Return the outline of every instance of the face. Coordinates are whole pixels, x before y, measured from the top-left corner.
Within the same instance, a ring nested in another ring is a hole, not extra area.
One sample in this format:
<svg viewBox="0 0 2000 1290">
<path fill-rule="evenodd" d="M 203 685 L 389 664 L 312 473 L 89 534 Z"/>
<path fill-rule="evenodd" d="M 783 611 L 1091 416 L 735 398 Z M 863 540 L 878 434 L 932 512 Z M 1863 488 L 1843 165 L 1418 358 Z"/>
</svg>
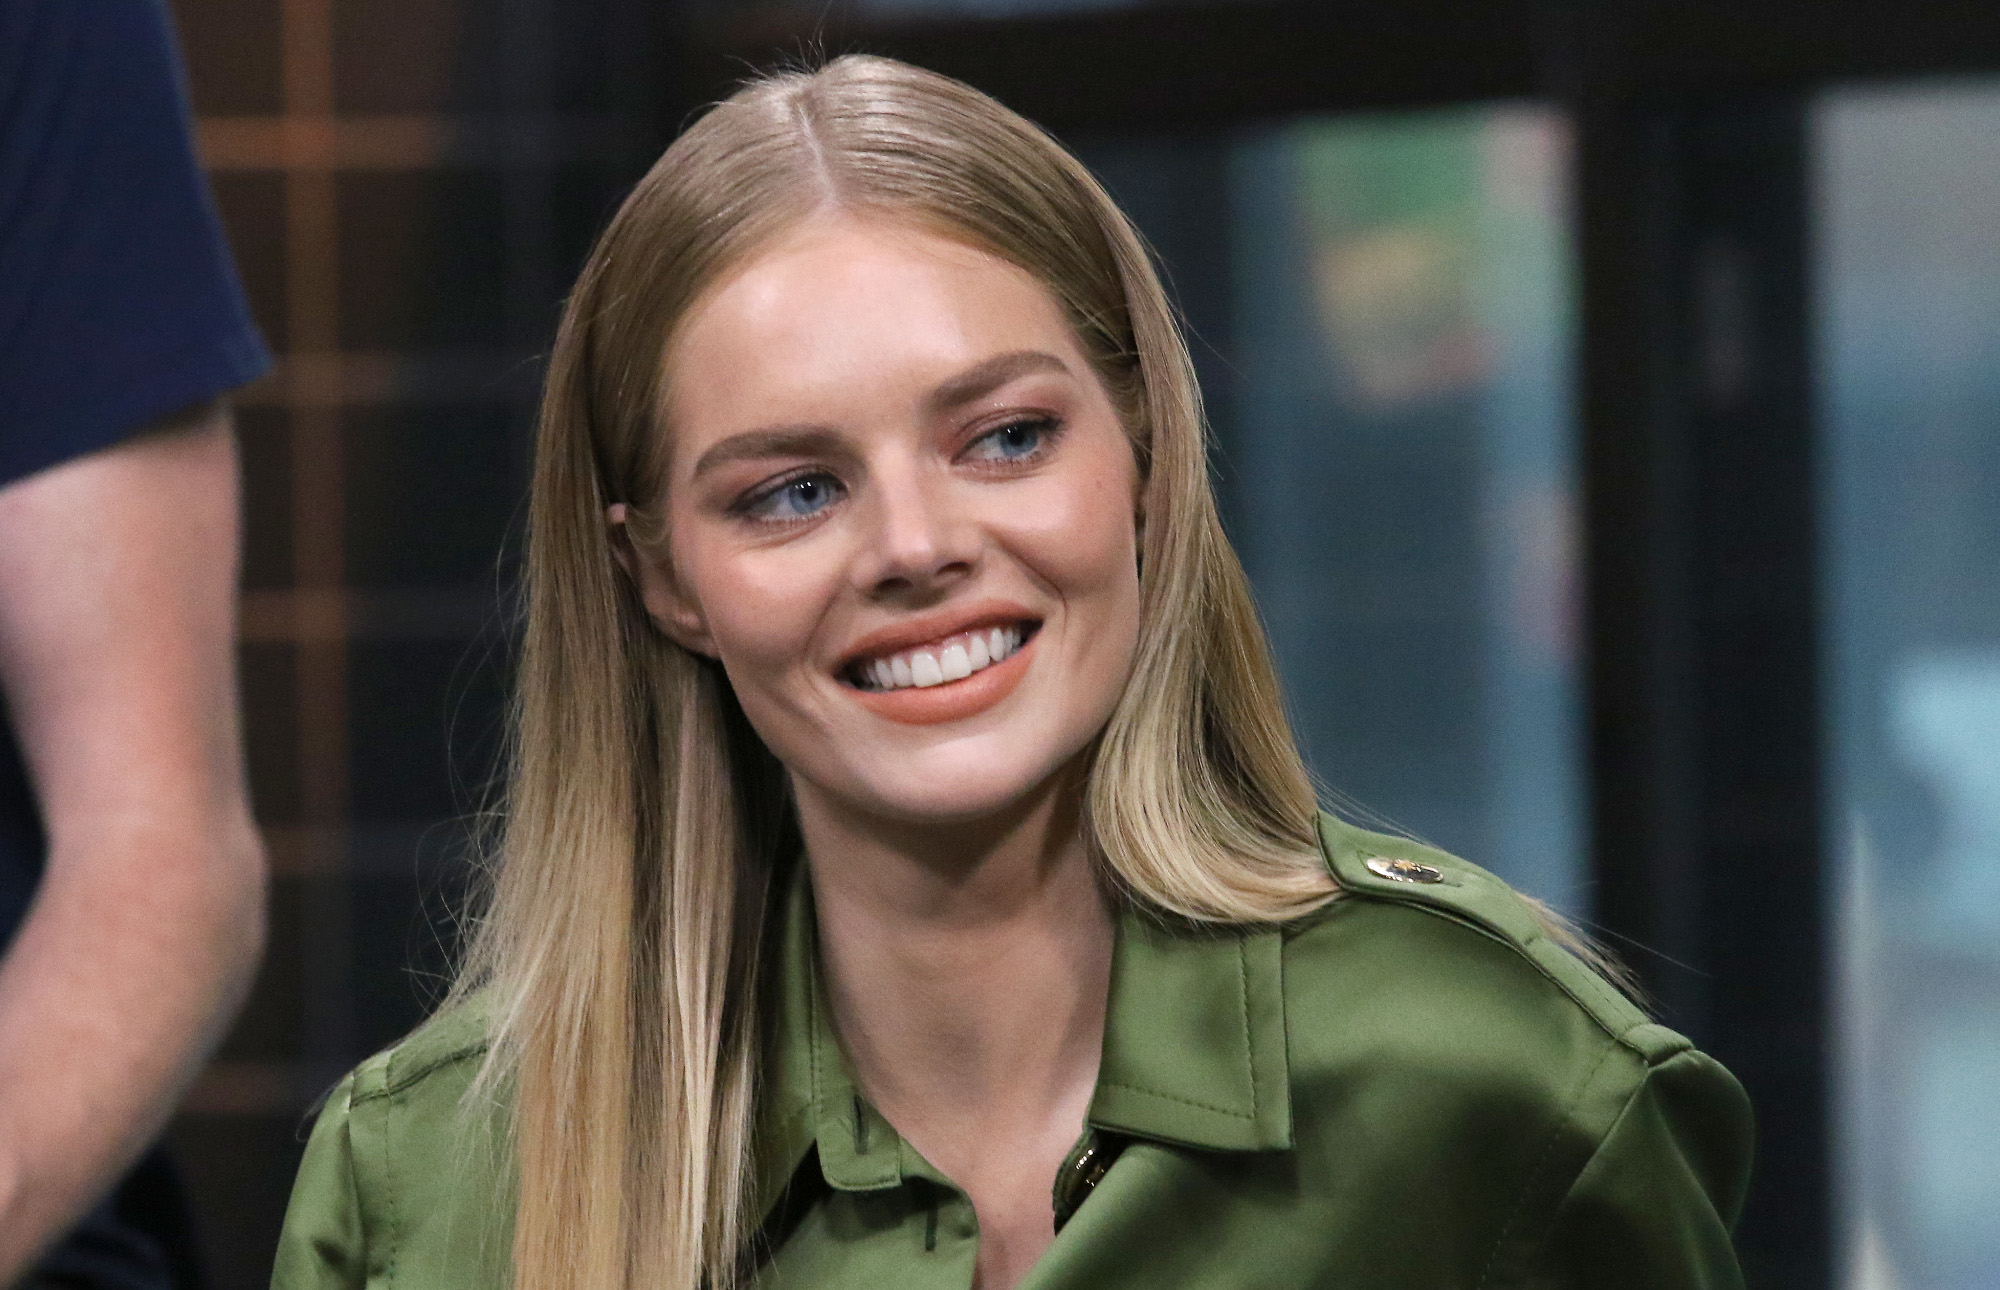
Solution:
<svg viewBox="0 0 2000 1290">
<path fill-rule="evenodd" d="M 687 316 L 667 356 L 667 424 L 672 437 L 664 549 L 622 547 L 654 622 L 688 648 L 720 660 L 750 721 L 796 779 L 801 801 L 820 794 L 859 812 L 906 821 L 967 821 L 1008 808 L 1073 763 L 1106 723 L 1130 669 L 1138 631 L 1137 468 L 1124 429 L 1052 295 L 1025 272 L 991 255 L 909 227 L 838 217 L 807 224 L 711 289 Z"/>
</svg>

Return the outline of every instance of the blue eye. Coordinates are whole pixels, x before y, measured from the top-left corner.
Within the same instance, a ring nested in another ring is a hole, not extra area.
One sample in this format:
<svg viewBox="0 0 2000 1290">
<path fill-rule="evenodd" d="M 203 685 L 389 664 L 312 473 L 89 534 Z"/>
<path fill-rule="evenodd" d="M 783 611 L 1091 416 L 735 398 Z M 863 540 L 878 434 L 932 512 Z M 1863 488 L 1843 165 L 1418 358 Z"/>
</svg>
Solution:
<svg viewBox="0 0 2000 1290">
<path fill-rule="evenodd" d="M 761 519 L 789 520 L 807 518 L 826 508 L 839 498 L 846 490 L 831 476 L 820 472 L 793 478 L 751 501 L 744 509 L 745 513 Z"/>
<path fill-rule="evenodd" d="M 980 436 L 970 447 L 968 455 L 991 461 L 1012 462 L 1030 458 L 1043 449 L 1056 424 L 1051 419 L 1035 418 L 1009 423 Z"/>
</svg>

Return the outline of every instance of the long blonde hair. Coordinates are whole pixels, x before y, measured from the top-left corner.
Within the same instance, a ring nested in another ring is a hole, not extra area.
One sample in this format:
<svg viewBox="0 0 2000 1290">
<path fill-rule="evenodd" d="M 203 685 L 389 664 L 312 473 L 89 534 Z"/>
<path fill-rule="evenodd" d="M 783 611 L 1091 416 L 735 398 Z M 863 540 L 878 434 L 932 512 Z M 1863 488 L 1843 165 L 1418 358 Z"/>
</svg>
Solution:
<svg viewBox="0 0 2000 1290">
<path fill-rule="evenodd" d="M 758 1020 L 759 935 L 771 872 L 797 844 L 782 771 L 745 722 L 719 669 L 657 632 L 613 558 L 604 512 L 622 501 L 643 521 L 664 488 L 663 353 L 677 323 L 702 290 L 785 229 L 825 208 L 906 221 L 977 246 L 1030 272 L 1058 298 L 1126 424 L 1144 476 L 1140 634 L 1132 674 L 1093 757 L 1085 816 L 1095 854 L 1129 898 L 1188 920 L 1268 923 L 1302 915 L 1338 894 L 1314 842 L 1315 794 L 1283 712 L 1277 679 L 1242 569 L 1223 535 L 1209 484 L 1200 399 L 1187 350 L 1140 237 L 1088 171 L 1035 126 L 965 85 L 891 60 L 850 55 L 817 70 L 761 78 L 706 114 L 674 143 L 618 211 L 592 253 L 562 318 L 542 406 L 529 522 L 525 633 L 515 701 L 511 781 L 497 872 L 457 992 L 486 991 L 494 1014 L 486 1080 L 508 1084 L 519 1191 L 513 1251 L 515 1284 L 535 1290 L 728 1290 L 746 1234 Z"/>
</svg>

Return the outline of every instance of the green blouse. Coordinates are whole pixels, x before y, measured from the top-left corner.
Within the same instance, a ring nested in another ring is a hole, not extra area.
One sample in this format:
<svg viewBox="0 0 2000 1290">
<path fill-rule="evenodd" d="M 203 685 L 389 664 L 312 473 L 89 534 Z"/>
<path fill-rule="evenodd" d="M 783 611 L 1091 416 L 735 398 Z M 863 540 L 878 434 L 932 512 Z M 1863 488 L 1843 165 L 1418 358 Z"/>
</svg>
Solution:
<svg viewBox="0 0 2000 1290">
<path fill-rule="evenodd" d="M 1750 1158 L 1751 1111 L 1735 1079 L 1545 938 L 1529 908 L 1500 881 L 1460 859 L 1322 817 L 1326 861 L 1351 896 L 1292 926 L 1196 930 L 1129 910 L 1120 915 L 1100 1075 L 1079 1150 L 1056 1182 L 1071 1215 L 1021 1290 L 1264 1287 L 1740 1287 L 1729 1232 L 1744 1197 Z M 333 1092 L 312 1135 L 288 1212 L 273 1282 L 281 1290 L 466 1290 L 505 1286 L 512 1202 L 493 1109 L 460 1105 L 485 1046 L 476 1010 L 458 1010 L 362 1065 Z M 908 1145 L 855 1089 L 832 1031 L 817 975 L 809 884 L 799 875 L 788 888 L 757 1137 L 757 1283 L 772 1290 L 969 1287 L 974 1271 L 978 1221 L 966 1196 Z"/>
</svg>

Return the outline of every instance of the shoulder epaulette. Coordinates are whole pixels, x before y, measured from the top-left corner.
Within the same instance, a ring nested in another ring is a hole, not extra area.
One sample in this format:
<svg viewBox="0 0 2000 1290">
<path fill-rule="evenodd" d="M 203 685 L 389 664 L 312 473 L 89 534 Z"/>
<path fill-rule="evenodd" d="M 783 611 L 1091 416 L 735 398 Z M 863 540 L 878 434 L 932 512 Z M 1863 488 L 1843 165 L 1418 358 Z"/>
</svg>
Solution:
<svg viewBox="0 0 2000 1290">
<path fill-rule="evenodd" d="M 1397 902 L 1454 920 L 1513 947 L 1592 1016 L 1600 1026 L 1653 1061 L 1688 1045 L 1686 1040 L 1653 1023 L 1633 1001 L 1550 936 L 1533 907 L 1505 882 L 1474 864 L 1411 839 L 1366 831 L 1323 812 L 1319 818 L 1319 834 L 1330 871 L 1343 889 L 1352 896 Z"/>
</svg>

